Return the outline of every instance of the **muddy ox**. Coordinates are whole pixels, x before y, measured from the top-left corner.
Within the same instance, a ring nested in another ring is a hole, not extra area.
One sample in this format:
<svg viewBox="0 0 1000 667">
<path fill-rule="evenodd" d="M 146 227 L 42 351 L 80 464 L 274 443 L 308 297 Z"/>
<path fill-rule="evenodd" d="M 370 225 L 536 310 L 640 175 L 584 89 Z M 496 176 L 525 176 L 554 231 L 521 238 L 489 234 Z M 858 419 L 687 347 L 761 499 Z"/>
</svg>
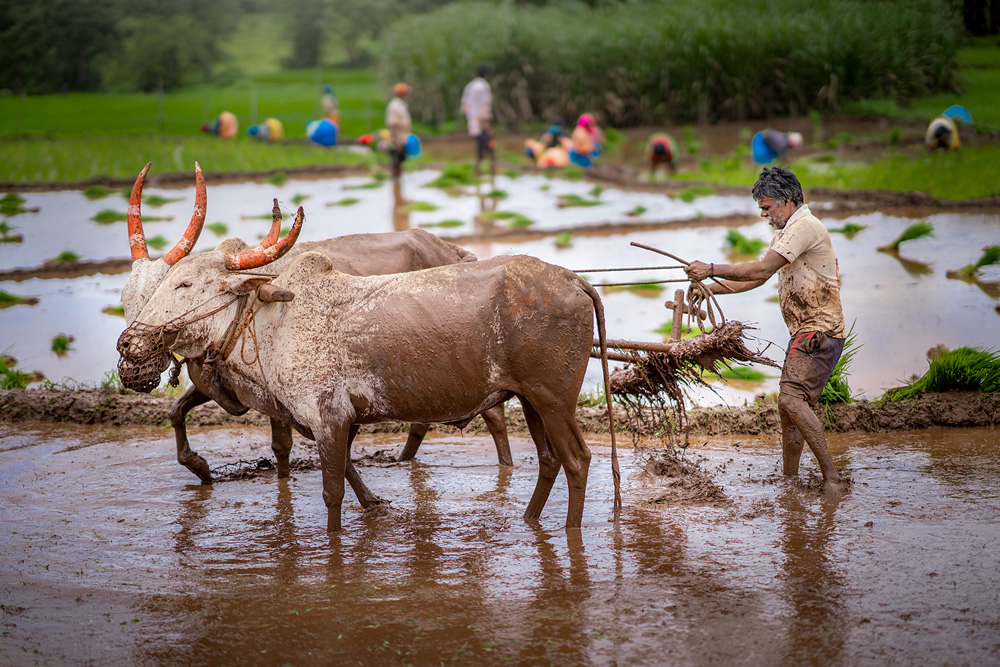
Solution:
<svg viewBox="0 0 1000 667">
<path fill-rule="evenodd" d="M 292 231 L 267 249 L 254 248 L 235 254 L 219 249 L 178 260 L 118 342 L 120 378 L 126 387 L 147 392 L 156 387 L 174 352 L 189 359 L 231 353 L 217 372 L 243 404 L 289 424 L 318 444 L 329 532 L 341 530 L 341 512 L 352 428 L 357 424 L 396 420 L 415 423 L 462 422 L 517 395 L 539 455 L 539 475 L 524 517 L 538 519 L 560 468 L 565 468 L 569 489 L 567 528 L 579 528 L 581 522 L 591 455 L 574 416 L 593 341 L 593 321 L 596 314 L 603 350 L 604 332 L 603 308 L 595 290 L 572 272 L 527 256 L 502 257 L 385 276 L 356 277 L 335 270 L 331 259 L 313 251 L 300 254 L 276 277 L 240 273 L 275 261 L 294 245 L 305 216 L 300 206 Z"/>
<path fill-rule="evenodd" d="M 285 256 L 268 265 L 268 272 L 278 274 L 296 255 L 309 251 L 316 251 L 329 257 L 338 271 L 362 276 L 405 272 L 454 263 L 476 261 L 475 255 L 461 247 L 442 240 L 423 229 L 381 234 L 358 234 L 319 241 L 297 243 Z M 149 260 L 141 218 L 141 192 L 150 164 L 146 165 L 135 182 L 130 199 L 128 226 L 133 262 L 132 272 L 121 293 L 126 319 L 131 324 L 172 265 L 191 251 L 199 236 L 205 220 L 207 193 L 203 173 L 196 161 L 196 188 L 195 209 L 188 227 L 178 244 L 162 258 Z M 171 406 L 170 417 L 175 434 L 178 461 L 209 485 L 213 480 L 207 461 L 190 447 L 186 429 L 186 416 L 193 408 L 213 400 L 231 414 L 243 415 L 250 409 L 239 402 L 233 391 L 215 371 L 215 364 L 205 364 L 204 358 L 185 359 L 192 384 Z M 493 438 L 501 465 L 513 465 L 504 419 L 504 406 L 500 404 L 481 414 Z M 292 426 L 271 417 L 272 447 L 276 457 L 278 477 L 286 477 L 290 474 L 289 458 L 292 445 Z M 412 424 L 399 461 L 406 461 L 414 457 L 429 428 L 428 424 Z M 347 475 L 365 507 L 380 500 L 368 492 L 351 465 Z M 272 226 L 261 245 L 270 246 L 277 240 L 282 219 L 275 199 Z M 236 253 L 248 249 L 239 239 L 229 239 L 218 246 Z"/>
</svg>

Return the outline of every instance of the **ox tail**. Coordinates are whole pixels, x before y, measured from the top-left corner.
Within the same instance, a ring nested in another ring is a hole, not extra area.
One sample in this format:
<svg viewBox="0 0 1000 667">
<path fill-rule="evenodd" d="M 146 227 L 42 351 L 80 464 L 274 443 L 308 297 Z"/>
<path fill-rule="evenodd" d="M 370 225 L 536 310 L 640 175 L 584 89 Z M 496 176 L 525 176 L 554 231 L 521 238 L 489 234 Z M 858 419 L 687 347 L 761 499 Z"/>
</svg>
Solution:
<svg viewBox="0 0 1000 667">
<path fill-rule="evenodd" d="M 603 303 L 596 289 L 585 280 L 580 279 L 584 290 L 591 298 L 594 304 L 600 347 L 604 389 L 606 400 L 608 420 L 611 439 L 612 472 L 614 484 L 614 515 L 617 520 L 621 513 L 620 468 L 617 453 L 614 416 L 613 412 L 607 349 L 607 344 Z"/>
</svg>

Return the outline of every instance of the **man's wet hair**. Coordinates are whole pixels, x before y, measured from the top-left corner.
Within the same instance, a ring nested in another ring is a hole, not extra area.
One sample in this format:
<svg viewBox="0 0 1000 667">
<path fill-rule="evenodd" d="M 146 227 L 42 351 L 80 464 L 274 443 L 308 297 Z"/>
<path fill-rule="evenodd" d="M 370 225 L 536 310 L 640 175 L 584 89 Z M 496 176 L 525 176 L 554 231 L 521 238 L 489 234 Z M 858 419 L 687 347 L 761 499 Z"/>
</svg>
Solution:
<svg viewBox="0 0 1000 667">
<path fill-rule="evenodd" d="M 481 77 L 486 77 L 491 73 L 491 69 L 489 65 L 483 64 L 477 68 L 477 75 Z"/>
<path fill-rule="evenodd" d="M 752 189 L 752 198 L 758 202 L 764 198 L 771 198 L 780 203 L 791 201 L 797 206 L 802 205 L 804 199 L 801 184 L 795 175 L 788 169 L 779 167 L 764 168 Z"/>
</svg>

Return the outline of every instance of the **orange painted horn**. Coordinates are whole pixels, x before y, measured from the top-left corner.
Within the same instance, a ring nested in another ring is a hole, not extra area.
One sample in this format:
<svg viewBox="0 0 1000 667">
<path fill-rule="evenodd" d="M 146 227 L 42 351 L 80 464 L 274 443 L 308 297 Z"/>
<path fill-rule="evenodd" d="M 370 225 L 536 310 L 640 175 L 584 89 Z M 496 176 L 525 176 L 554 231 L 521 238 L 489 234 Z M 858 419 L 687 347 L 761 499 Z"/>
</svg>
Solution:
<svg viewBox="0 0 1000 667">
<path fill-rule="evenodd" d="M 225 268 L 232 271 L 257 268 L 263 266 L 280 258 L 292 248 L 298 237 L 304 220 L 304 210 L 300 205 L 292 229 L 285 236 L 269 247 L 258 246 L 234 255 L 225 255 L 224 260 Z"/>
<path fill-rule="evenodd" d="M 167 265 L 171 266 L 191 252 L 200 235 L 205 221 L 207 208 L 207 196 L 205 180 L 200 166 L 196 160 L 195 164 L 196 172 L 196 196 L 193 214 L 188 227 L 179 241 L 163 258 Z"/>
<path fill-rule="evenodd" d="M 127 228 L 130 248 L 133 262 L 142 258 L 148 259 L 148 253 L 141 218 L 141 193 L 146 175 L 152 163 L 148 162 L 138 176 L 134 184 L 130 195 L 127 219 Z"/>
<path fill-rule="evenodd" d="M 272 218 L 273 217 L 272 225 L 268 233 L 259 244 L 259 247 L 265 248 L 273 245 L 278 240 L 282 221 L 282 216 L 277 198 L 273 198 Z"/>
</svg>

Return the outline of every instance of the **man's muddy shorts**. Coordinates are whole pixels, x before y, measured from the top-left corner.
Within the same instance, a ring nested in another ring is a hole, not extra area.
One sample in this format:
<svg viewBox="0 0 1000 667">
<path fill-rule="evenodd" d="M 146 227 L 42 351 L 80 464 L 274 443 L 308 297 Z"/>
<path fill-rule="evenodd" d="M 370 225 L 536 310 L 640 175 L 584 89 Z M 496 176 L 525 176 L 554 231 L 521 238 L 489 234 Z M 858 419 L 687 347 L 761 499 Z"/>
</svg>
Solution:
<svg viewBox="0 0 1000 667">
<path fill-rule="evenodd" d="M 802 333 L 791 339 L 787 350 L 780 380 L 780 393 L 798 397 L 812 405 L 816 404 L 843 351 L 845 339 L 831 337 L 821 332 L 813 331 Z"/>
<path fill-rule="evenodd" d="M 477 160 L 481 160 L 485 157 L 489 156 L 492 160 L 494 156 L 493 140 L 488 132 L 484 130 L 478 135 L 476 137 Z"/>
</svg>

